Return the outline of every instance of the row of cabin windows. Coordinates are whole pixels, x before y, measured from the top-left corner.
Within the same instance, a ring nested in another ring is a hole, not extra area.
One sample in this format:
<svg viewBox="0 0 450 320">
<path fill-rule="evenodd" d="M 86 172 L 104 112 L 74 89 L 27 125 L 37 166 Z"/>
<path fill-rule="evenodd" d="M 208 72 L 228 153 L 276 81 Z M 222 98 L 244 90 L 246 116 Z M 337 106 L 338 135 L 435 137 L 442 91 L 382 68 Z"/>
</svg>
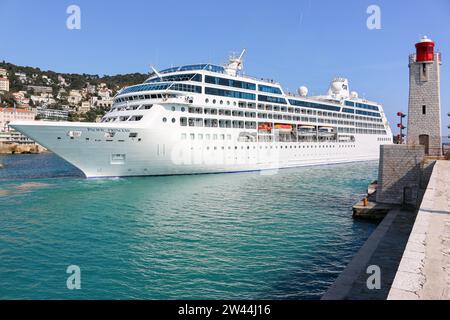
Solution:
<svg viewBox="0 0 450 320">
<path fill-rule="evenodd" d="M 211 119 L 195 118 L 189 118 L 182 117 L 180 120 L 180 126 L 200 127 L 227 128 L 256 129 L 257 123 L 252 121 L 226 120 Z"/>
<path fill-rule="evenodd" d="M 134 116 L 126 115 L 128 116 L 110 117 L 104 117 L 101 122 L 105 123 L 108 122 L 124 122 L 129 121 L 133 122 L 140 121 L 144 118 L 143 117 L 142 115 L 132 115 Z"/>
<path fill-rule="evenodd" d="M 232 137 L 229 133 L 228 135 L 222 134 L 197 134 L 197 139 L 200 140 L 220 140 L 224 141 L 225 139 L 228 140 L 232 140 Z M 181 139 L 184 140 L 188 139 L 187 138 L 187 134 L 186 133 L 182 133 L 181 135 Z M 195 134 L 193 133 L 190 134 L 190 139 L 193 140 L 195 140 Z"/>
<path fill-rule="evenodd" d="M 356 131 L 356 133 L 361 134 L 381 135 L 385 135 L 387 134 L 385 130 L 367 129 L 361 129 L 357 128 Z"/>
<path fill-rule="evenodd" d="M 143 95 L 139 95 L 123 97 L 119 97 L 114 100 L 114 103 L 121 103 L 129 101 L 129 102 L 134 101 L 142 100 L 159 99 L 168 98 L 172 98 L 177 97 L 173 94 L 145 94 Z"/>
<path fill-rule="evenodd" d="M 149 110 L 154 106 L 152 105 L 129 105 L 127 106 L 117 107 L 112 109 L 112 111 L 122 111 L 139 110 Z"/>
<path fill-rule="evenodd" d="M 372 105 L 361 103 L 350 101 L 346 100 L 345 103 L 346 106 L 356 107 L 364 109 L 372 110 L 377 111 L 379 111 L 379 107 Z M 352 110 L 351 108 L 350 110 Z"/>
<path fill-rule="evenodd" d="M 326 118 L 312 118 L 296 116 L 278 114 L 264 113 L 259 113 L 253 112 L 223 109 L 218 109 L 194 107 L 191 107 L 188 109 L 189 113 L 197 114 L 218 115 L 255 118 L 262 119 L 289 120 L 308 122 L 315 122 L 348 125 L 352 126 L 359 123 L 361 127 L 368 127 L 384 129 L 384 125 L 380 124 L 376 124 L 372 122 L 368 123 L 363 123 L 352 121 L 346 121 L 334 119 Z"/>
<path fill-rule="evenodd" d="M 205 82 L 211 84 L 219 85 L 224 86 L 237 88 L 249 90 L 256 90 L 256 85 L 253 83 L 231 79 L 224 78 L 220 77 L 215 77 L 206 75 L 205 78 Z"/>
<path fill-rule="evenodd" d="M 311 145 L 307 144 L 296 146 L 298 145 L 288 145 L 282 146 L 274 145 L 276 146 L 269 145 L 263 146 L 259 146 L 259 149 L 278 149 L 278 147 L 281 149 L 285 149 L 308 148 L 336 148 L 336 144 L 315 144 Z M 225 135 L 197 134 L 197 135 L 193 133 L 189 134 L 183 133 L 181 135 L 181 140 L 188 140 L 188 136 L 190 140 L 211 140 L 216 141 L 218 140 L 225 141 Z M 337 145 L 338 148 L 353 148 L 356 146 L 350 142 L 344 143 L 346 142 L 342 142 Z M 242 146 L 239 148 L 242 150 L 246 148 L 248 150 L 252 147 L 248 146 L 246 147 Z M 232 139 L 231 135 L 227 135 L 227 141 Z M 232 150 L 232 146 L 227 146 L 228 150 Z M 234 146 L 235 151 L 239 149 L 238 146 Z M 220 146 L 223 151 L 226 146 Z M 254 151 L 258 147 L 253 146 Z M 213 148 L 217 151 L 217 146 Z M 209 147 L 206 148 L 209 150 Z"/>
<path fill-rule="evenodd" d="M 202 75 L 200 74 L 180 74 L 182 75 L 178 75 L 164 76 L 160 78 L 155 78 L 145 81 L 145 83 L 167 82 L 174 82 L 189 81 L 202 82 Z"/>
<path fill-rule="evenodd" d="M 376 118 L 367 117 L 358 115 L 352 115 L 344 113 L 340 113 L 320 111 L 312 110 L 308 109 L 287 107 L 283 106 L 273 105 L 258 104 L 257 107 L 258 110 L 283 112 L 290 113 L 302 114 L 322 116 L 329 117 L 349 119 L 353 119 L 357 120 L 375 122 L 382 122 L 382 119 Z M 252 103 L 239 102 L 239 107 L 254 109 L 256 105 Z M 201 108 L 196 108 L 194 109 L 199 110 L 194 113 L 202 113 Z M 205 102 L 209 104 L 209 99 L 206 99 Z M 217 103 L 214 99 L 213 104 Z M 237 102 L 234 102 L 235 107 Z M 224 102 L 220 100 L 221 104 Z"/>
<path fill-rule="evenodd" d="M 222 119 L 215 119 L 191 118 L 182 117 L 180 120 L 180 126 L 201 127 L 224 128 L 257 129 L 257 123 L 252 121 L 226 120 Z M 368 129 L 352 128 L 338 128 L 339 133 L 340 132 L 372 134 L 387 134 L 383 127 L 370 127 L 369 125 Z M 172 121 L 173 123 L 176 121 Z"/>
<path fill-rule="evenodd" d="M 166 82 L 164 83 L 153 83 L 143 84 L 125 88 L 121 90 L 119 94 L 121 95 L 138 92 L 149 91 L 155 91 L 170 90 L 186 92 L 202 93 L 202 87 L 194 85 L 181 83 L 171 82 Z M 124 99 L 129 98 L 128 96 Z M 133 98 L 134 101 L 134 95 Z"/>
<path fill-rule="evenodd" d="M 248 90 L 256 90 L 256 84 L 254 83 L 231 79 L 220 77 L 215 77 L 207 75 L 205 77 L 205 83 L 236 88 Z M 258 91 L 269 93 L 278 94 L 282 94 L 281 88 L 272 86 L 262 85 L 258 85 Z"/>
</svg>

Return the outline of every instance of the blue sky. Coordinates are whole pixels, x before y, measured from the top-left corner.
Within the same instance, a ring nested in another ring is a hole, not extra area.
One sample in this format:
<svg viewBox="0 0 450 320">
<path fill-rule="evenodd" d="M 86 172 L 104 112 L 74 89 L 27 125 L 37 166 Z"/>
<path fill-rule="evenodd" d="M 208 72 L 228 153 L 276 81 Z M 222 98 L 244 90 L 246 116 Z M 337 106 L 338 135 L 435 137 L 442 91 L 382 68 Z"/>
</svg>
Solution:
<svg viewBox="0 0 450 320">
<path fill-rule="evenodd" d="M 395 113 L 400 110 L 407 112 L 408 80 L 408 55 L 414 52 L 414 45 L 424 34 L 435 40 L 437 47 L 443 54 L 441 97 L 445 124 L 450 122 L 446 115 L 450 110 L 450 73 L 448 60 L 450 56 L 450 0 L 411 1 L 401 0 L 381 1 L 377 0 L 313 1 L 309 0 L 247 1 L 238 0 L 216 1 L 208 0 L 170 1 L 42 0 L 38 1 L 0 0 L 0 60 L 62 72 L 105 74 L 148 72 L 150 64 L 160 68 L 176 65 L 201 62 L 224 63 L 231 52 L 247 48 L 245 74 L 273 78 L 291 91 L 305 84 L 313 95 L 324 93 L 333 77 L 344 76 L 350 78 L 350 87 L 362 96 L 383 103 L 393 128 L 396 122 Z M 370 30 L 366 27 L 367 7 L 373 3 L 381 8 L 381 30 Z M 81 8 L 81 30 L 66 29 L 67 7 L 73 3 Z M 445 126 L 442 131 L 446 135 L 448 131 Z"/>
</svg>

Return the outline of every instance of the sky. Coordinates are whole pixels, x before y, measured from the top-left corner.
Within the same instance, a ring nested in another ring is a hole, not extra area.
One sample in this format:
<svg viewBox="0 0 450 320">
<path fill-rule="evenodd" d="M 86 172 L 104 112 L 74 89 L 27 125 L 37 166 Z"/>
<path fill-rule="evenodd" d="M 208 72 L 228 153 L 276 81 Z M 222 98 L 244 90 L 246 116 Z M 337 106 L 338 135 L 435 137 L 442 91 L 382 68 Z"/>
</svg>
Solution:
<svg viewBox="0 0 450 320">
<path fill-rule="evenodd" d="M 39 0 L 0 0 L 0 59 L 13 63 L 66 73 L 111 74 L 139 72 L 149 72 L 151 65 L 158 69 L 185 64 L 202 63 L 224 64 L 231 53 L 247 49 L 244 68 L 245 74 L 271 78 L 281 83 L 284 89 L 293 92 L 300 86 L 307 86 L 311 95 L 325 94 L 331 80 L 338 76 L 349 78 L 350 89 L 358 92 L 360 96 L 382 103 L 395 133 L 397 120 L 395 114 L 399 111 L 408 112 L 408 55 L 415 52 L 414 44 L 424 35 L 434 40 L 443 57 L 441 73 L 441 96 L 443 116 L 443 134 L 448 135 L 450 104 L 450 69 L 447 59 L 450 55 L 450 1 L 446 0 L 369 0 L 345 0 L 341 1 L 323 0 L 246 0 L 208 0 L 170 1 L 136 0 L 118 1 L 96 0 Z M 77 5 L 81 11 L 80 29 L 68 29 L 66 23 L 70 15 L 66 11 L 70 5 Z M 370 4 L 380 7 L 380 29 L 369 29 L 366 22 L 371 15 L 366 12 Z"/>
</svg>

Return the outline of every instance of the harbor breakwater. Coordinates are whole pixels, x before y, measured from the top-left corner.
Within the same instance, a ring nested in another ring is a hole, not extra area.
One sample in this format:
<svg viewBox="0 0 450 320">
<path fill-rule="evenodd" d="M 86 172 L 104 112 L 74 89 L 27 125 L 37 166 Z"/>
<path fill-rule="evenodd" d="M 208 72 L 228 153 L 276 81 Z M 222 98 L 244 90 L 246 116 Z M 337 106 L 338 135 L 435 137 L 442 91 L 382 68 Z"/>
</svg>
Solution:
<svg viewBox="0 0 450 320">
<path fill-rule="evenodd" d="M 0 143 L 0 154 L 37 154 L 45 152 L 47 152 L 47 150 L 43 147 L 37 144 L 29 144 L 7 143 Z"/>
<path fill-rule="evenodd" d="M 427 180 L 417 208 L 409 206 L 396 206 L 386 215 L 384 219 L 322 298 L 324 300 L 355 300 L 364 299 L 371 300 L 450 299 L 450 264 L 448 247 L 450 230 L 450 161 L 446 160 L 432 161 L 433 165 L 429 166 L 430 159 L 425 159 L 426 167 L 431 167 L 431 175 Z M 378 270 L 378 286 L 371 287 L 368 283 L 374 280 L 374 270 Z"/>
</svg>

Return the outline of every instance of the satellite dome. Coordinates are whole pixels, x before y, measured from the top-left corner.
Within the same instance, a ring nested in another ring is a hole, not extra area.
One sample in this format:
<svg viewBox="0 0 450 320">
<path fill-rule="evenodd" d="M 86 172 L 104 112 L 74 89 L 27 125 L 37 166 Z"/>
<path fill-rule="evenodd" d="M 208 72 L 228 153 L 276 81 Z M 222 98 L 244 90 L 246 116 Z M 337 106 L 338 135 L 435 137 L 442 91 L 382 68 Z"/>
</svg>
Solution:
<svg viewBox="0 0 450 320">
<path fill-rule="evenodd" d="M 308 91 L 307 87 L 303 86 L 301 86 L 298 90 L 299 95 L 303 97 L 307 96 L 308 92 Z"/>
<path fill-rule="evenodd" d="M 342 82 L 337 80 L 338 81 L 334 80 L 336 81 L 333 81 L 331 85 L 331 89 L 334 94 L 336 94 L 340 92 L 342 88 Z"/>
<path fill-rule="evenodd" d="M 351 98 L 354 99 L 358 99 L 358 93 L 356 91 L 352 91 L 351 94 Z"/>
</svg>

